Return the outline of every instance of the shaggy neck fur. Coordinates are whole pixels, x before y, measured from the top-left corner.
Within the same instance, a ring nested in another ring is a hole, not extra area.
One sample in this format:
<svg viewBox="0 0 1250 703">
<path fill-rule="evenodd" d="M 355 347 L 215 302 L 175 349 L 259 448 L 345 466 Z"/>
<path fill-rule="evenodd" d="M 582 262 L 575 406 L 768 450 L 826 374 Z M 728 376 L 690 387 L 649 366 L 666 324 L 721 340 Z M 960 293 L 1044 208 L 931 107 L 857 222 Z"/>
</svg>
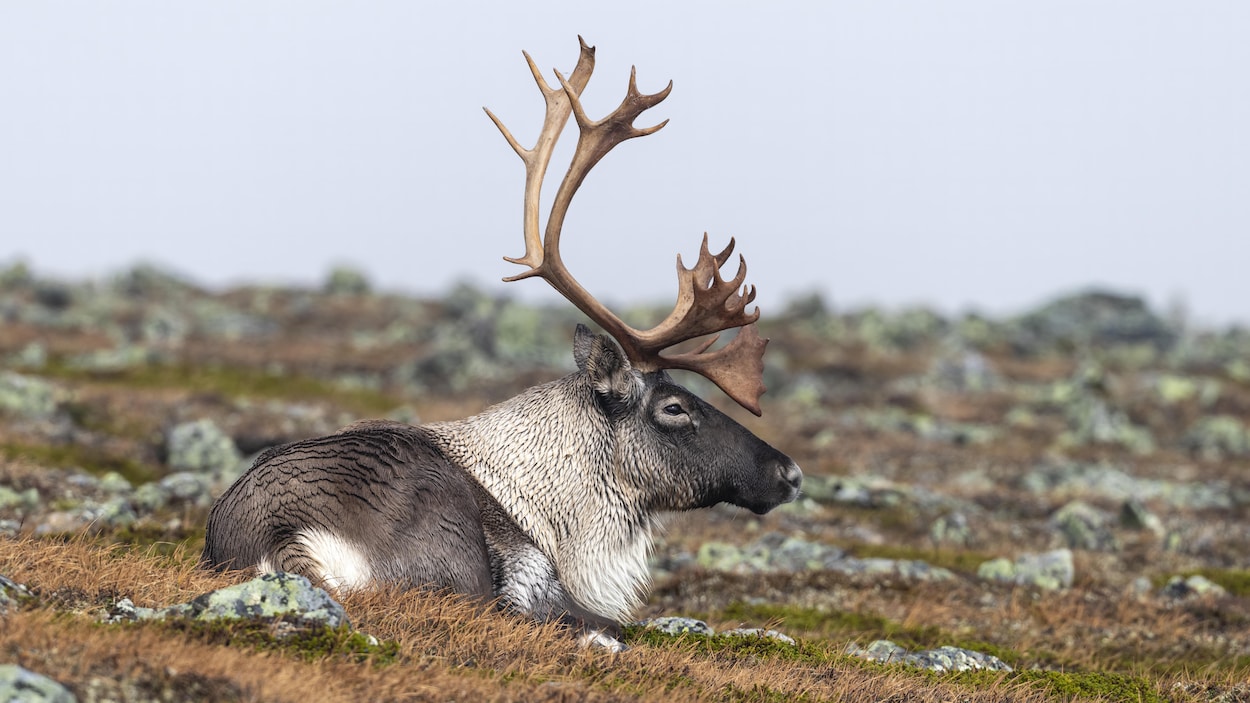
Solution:
<svg viewBox="0 0 1250 703">
<path fill-rule="evenodd" d="M 521 528 L 551 560 L 570 595 L 587 610 L 624 623 L 640 604 L 649 581 L 647 558 L 651 545 L 651 520 L 645 498 L 625 477 L 639 472 L 618 448 L 615 430 L 594 403 L 592 390 L 584 374 L 575 374 L 542 386 L 536 387 L 466 420 L 429 425 L 450 459 L 466 468 L 499 502 Z"/>
</svg>

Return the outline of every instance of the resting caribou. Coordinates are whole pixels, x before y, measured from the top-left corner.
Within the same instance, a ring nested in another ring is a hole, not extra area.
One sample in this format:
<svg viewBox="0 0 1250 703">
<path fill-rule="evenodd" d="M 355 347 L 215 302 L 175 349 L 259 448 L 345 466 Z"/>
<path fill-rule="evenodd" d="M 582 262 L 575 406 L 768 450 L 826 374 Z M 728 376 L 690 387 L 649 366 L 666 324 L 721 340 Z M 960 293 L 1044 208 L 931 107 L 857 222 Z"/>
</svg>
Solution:
<svg viewBox="0 0 1250 703">
<path fill-rule="evenodd" d="M 803 475 L 794 461 L 671 379 L 666 370 L 683 368 L 705 376 L 741 405 L 759 415 L 765 341 L 755 331 L 759 310 L 747 311 L 756 289 L 744 286 L 745 260 L 728 282 L 719 275 L 735 244 L 712 255 L 705 235 L 697 263 L 687 269 L 678 256 L 679 295 L 674 311 L 652 330 L 633 329 L 588 293 L 568 271 L 560 256 L 561 227 L 573 196 L 592 167 L 619 142 L 657 132 L 667 121 L 646 129 L 633 126 L 634 119 L 669 95 L 672 85 L 653 95 L 639 93 L 633 71 L 623 103 L 603 120 L 590 121 L 578 100 L 593 71 L 594 50 L 582 41 L 578 64 L 567 79 L 557 71 L 559 87 L 550 87 L 528 54 L 524 54 L 547 108 L 536 146 L 523 149 L 499 119 L 487 113 L 525 164 L 524 256 L 506 260 L 529 267 L 508 281 L 540 276 L 611 336 L 599 335 L 578 324 L 573 344 L 576 373 L 527 390 L 468 419 L 413 426 L 387 421 L 361 421 L 330 435 L 270 448 L 215 501 L 208 519 L 202 565 L 215 569 L 238 568 L 299 573 L 329 587 L 360 588 L 378 584 L 447 589 L 495 601 L 503 608 L 573 627 L 583 642 L 619 649 L 619 626 L 640 603 L 648 582 L 647 558 L 654 522 L 663 513 L 731 503 L 762 514 L 797 497 Z M 557 140 L 571 113 L 581 133 L 540 238 L 540 189 Z M 733 341 L 713 351 L 714 337 L 690 352 L 663 354 L 676 344 L 739 327 Z"/>
</svg>

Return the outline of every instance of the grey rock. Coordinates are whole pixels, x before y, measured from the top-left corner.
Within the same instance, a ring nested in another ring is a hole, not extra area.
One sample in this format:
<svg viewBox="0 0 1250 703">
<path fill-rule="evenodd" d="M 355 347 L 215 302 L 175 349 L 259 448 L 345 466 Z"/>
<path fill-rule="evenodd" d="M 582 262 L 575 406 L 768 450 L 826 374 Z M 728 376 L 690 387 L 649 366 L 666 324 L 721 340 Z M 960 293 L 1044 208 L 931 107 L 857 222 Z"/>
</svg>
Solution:
<svg viewBox="0 0 1250 703">
<path fill-rule="evenodd" d="M 202 419 L 177 425 L 168 432 L 167 444 L 169 465 L 176 470 L 197 472 L 212 475 L 221 476 L 236 470 L 242 461 L 241 455 L 232 439 L 211 420 Z"/>
<path fill-rule="evenodd" d="M 28 488 L 20 492 L 16 491 L 8 486 L 0 485 L 0 510 L 11 510 L 22 513 L 35 510 L 39 506 L 40 498 L 37 490 L 33 488 Z"/>
<path fill-rule="evenodd" d="M 1015 320 L 1012 325 L 1014 341 L 1018 349 L 1046 350 L 1134 344 L 1146 344 L 1160 350 L 1166 350 L 1174 344 L 1178 335 L 1162 318 L 1152 312 L 1141 298 L 1104 291 L 1092 290 L 1061 297 Z"/>
<path fill-rule="evenodd" d="M 848 557 L 826 566 L 830 570 L 850 575 L 894 577 L 917 581 L 947 581 L 955 578 L 955 574 L 949 570 L 942 567 L 936 567 L 920 560 L 898 560 L 879 558 L 871 558 L 863 559 Z"/>
<path fill-rule="evenodd" d="M 25 603 L 34 600 L 34 597 L 24 585 L 15 582 L 4 576 L 0 575 L 0 615 Z"/>
<path fill-rule="evenodd" d="M 921 561 L 874 558 L 861 559 L 847 556 L 842 549 L 776 533 L 770 533 L 745 546 L 715 541 L 704 543 L 694 561 L 697 566 L 708 570 L 742 574 L 759 573 L 790 573 L 825 570 L 851 575 L 897 577 L 911 580 L 936 581 L 955 578 L 953 572 Z"/>
<path fill-rule="evenodd" d="M 896 663 L 941 673 L 983 670 L 1012 671 L 1012 667 L 994 656 L 970 650 L 949 646 L 916 652 L 912 652 L 888 640 L 876 640 L 864 649 L 852 643 L 848 646 L 846 652 L 851 655 L 882 663 Z"/>
<path fill-rule="evenodd" d="M 205 507 L 211 505 L 214 497 L 211 491 L 211 482 L 207 476 L 186 471 L 181 471 L 169 475 L 161 479 L 158 485 L 163 492 L 168 496 L 167 502 L 178 505 L 191 505 Z"/>
<path fill-rule="evenodd" d="M 0 412 L 7 413 L 20 417 L 39 419 L 53 417 L 64 394 L 61 389 L 38 377 L 28 376 L 9 371 L 2 371 L 0 375 Z"/>
<path fill-rule="evenodd" d="M 930 539 L 937 545 L 967 546 L 973 536 L 966 515 L 961 512 L 954 512 L 937 518 L 931 525 L 929 531 Z"/>
<path fill-rule="evenodd" d="M 966 347 L 959 339 L 949 338 L 939 348 L 925 376 L 925 381 L 929 385 L 952 391 L 973 393 L 991 390 L 1000 384 L 1000 379 L 985 356 L 977 351 Z"/>
<path fill-rule="evenodd" d="M 1221 586 L 1200 575 L 1193 575 L 1188 577 L 1178 576 L 1173 576 L 1161 590 L 1161 595 L 1168 598 L 1179 600 L 1208 597 L 1220 598 L 1227 595 L 1227 591 Z"/>
<path fill-rule="evenodd" d="M 1052 590 L 1071 587 L 1075 574 L 1072 552 L 1068 549 L 1061 549 L 1039 554 L 1022 554 L 1013 563 L 1010 559 L 1001 558 L 982 563 L 978 568 L 977 577 L 987 580 Z"/>
<path fill-rule="evenodd" d="M 1058 439 L 1060 446 L 1084 446 L 1092 444 L 1113 444 L 1122 446 L 1139 455 L 1149 454 L 1155 450 L 1155 441 L 1149 429 L 1132 423 L 1125 413 L 1111 406 L 1105 399 L 1089 394 L 1081 393 L 1067 401 L 1062 408 L 1069 428 Z"/>
<path fill-rule="evenodd" d="M 748 573 L 768 570 L 767 555 L 757 551 L 750 555 L 746 549 L 730 543 L 711 541 L 701 545 L 696 556 L 696 563 L 699 567 L 712 571 L 717 571 L 733 573 Z"/>
<path fill-rule="evenodd" d="M 862 507 L 880 508 L 897 506 L 907 498 L 905 489 L 886 480 L 870 476 L 850 476 L 815 475 L 804 477 L 803 495 L 822 503 L 847 504 Z"/>
<path fill-rule="evenodd" d="M 41 674 L 33 672 L 15 664 L 0 664 L 0 701 L 7 703 L 77 703 L 77 698 L 65 687 L 57 681 Z"/>
<path fill-rule="evenodd" d="M 1121 525 L 1128 529 L 1140 531 L 1148 531 L 1160 538 L 1166 536 L 1166 530 L 1161 519 L 1145 507 L 1140 500 L 1131 499 L 1124 502 L 1121 507 L 1119 519 Z"/>
<path fill-rule="evenodd" d="M 8 356 L 8 362 L 11 367 L 28 370 L 38 370 L 46 367 L 48 354 L 46 347 L 38 341 L 32 341 L 16 352 Z"/>
<path fill-rule="evenodd" d="M 138 607 L 128 598 L 122 598 L 100 616 L 105 622 L 126 622 L 183 618 L 205 621 L 228 620 L 278 620 L 298 626 L 321 625 L 333 628 L 348 624 L 344 609 L 322 589 L 312 586 L 308 579 L 298 575 L 282 573 L 270 573 L 244 583 L 203 594 L 189 602 L 157 608 Z"/>
<path fill-rule="evenodd" d="M 761 628 L 737 628 L 721 632 L 719 636 L 726 637 L 738 637 L 747 638 L 768 639 L 790 645 L 797 645 L 796 641 L 791 637 L 776 630 Z"/>
<path fill-rule="evenodd" d="M 1196 510 L 1232 508 L 1235 504 L 1236 492 L 1226 481 L 1189 482 L 1136 478 L 1121 468 L 1104 464 L 1059 463 L 1043 465 L 1031 471 L 1021 479 L 1021 488 L 1036 493 L 1052 494 L 1056 497 L 1091 497 L 1096 496 L 1118 501 L 1137 500 L 1158 500 L 1175 507 Z"/>
<path fill-rule="evenodd" d="M 1216 415 L 1199 418 L 1188 430 L 1183 439 L 1184 446 L 1194 453 L 1207 460 L 1220 460 L 1225 458 L 1250 456 L 1250 429 L 1238 418 L 1228 415 Z"/>
<path fill-rule="evenodd" d="M 158 609 L 136 606 L 130 598 L 123 598 L 118 601 L 104 613 L 102 619 L 106 622 L 112 623 L 125 622 L 131 622 L 143 620 L 162 620 L 168 615 L 167 609 Z"/>
<path fill-rule="evenodd" d="M 283 573 L 270 573 L 244 583 L 210 592 L 192 600 L 186 609 L 189 616 L 195 620 L 210 621 L 225 619 L 269 619 L 280 618 L 299 621 L 304 624 L 322 624 L 332 628 L 348 623 L 344 608 L 323 589 L 312 586 L 308 579 L 299 575 Z"/>
<path fill-rule="evenodd" d="M 688 634 L 706 636 L 711 636 L 715 634 L 714 630 L 705 622 L 697 619 L 681 617 L 659 617 L 640 621 L 636 624 L 650 629 L 654 629 L 672 636 Z"/>
<path fill-rule="evenodd" d="M 1094 551 L 1118 551 L 1120 547 L 1119 541 L 1109 527 L 1110 519 L 1104 512 L 1080 500 L 1067 503 L 1053 514 L 1050 523 L 1063 537 L 1070 548 Z"/>
</svg>

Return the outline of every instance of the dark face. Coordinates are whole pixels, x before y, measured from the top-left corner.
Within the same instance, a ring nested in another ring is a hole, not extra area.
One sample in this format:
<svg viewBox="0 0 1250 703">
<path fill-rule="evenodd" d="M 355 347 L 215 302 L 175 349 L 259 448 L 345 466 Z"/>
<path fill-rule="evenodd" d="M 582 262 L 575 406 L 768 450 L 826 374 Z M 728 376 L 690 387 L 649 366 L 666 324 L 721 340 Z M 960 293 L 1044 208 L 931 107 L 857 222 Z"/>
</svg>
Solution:
<svg viewBox="0 0 1250 703">
<path fill-rule="evenodd" d="M 574 345 L 574 356 L 601 409 L 615 429 L 620 478 L 641 490 L 653 510 L 686 510 L 728 502 L 761 514 L 798 497 L 803 474 L 795 462 L 754 435 L 749 430 L 671 380 L 664 371 L 642 374 L 632 369 L 613 341 L 579 326 Z"/>
<path fill-rule="evenodd" d="M 638 411 L 652 441 L 660 494 L 656 496 L 662 509 L 686 509 L 711 506 L 721 502 L 735 504 L 762 515 L 778 505 L 796 500 L 802 481 L 802 472 L 794 461 L 759 438 L 731 418 L 669 379 L 665 373 L 644 375 L 645 392 Z M 675 485 L 664 488 L 665 477 Z"/>
</svg>

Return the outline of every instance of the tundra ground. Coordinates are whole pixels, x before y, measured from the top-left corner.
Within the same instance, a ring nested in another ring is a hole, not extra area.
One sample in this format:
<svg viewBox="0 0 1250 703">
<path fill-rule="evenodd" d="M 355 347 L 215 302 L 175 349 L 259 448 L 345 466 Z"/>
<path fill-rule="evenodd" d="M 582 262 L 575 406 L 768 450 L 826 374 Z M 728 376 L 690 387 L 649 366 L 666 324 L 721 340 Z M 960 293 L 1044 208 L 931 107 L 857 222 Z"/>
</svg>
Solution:
<svg viewBox="0 0 1250 703">
<path fill-rule="evenodd" d="M 1025 315 L 1016 323 L 942 319 L 926 314 L 830 313 L 813 303 L 765 319 L 771 341 L 763 419 L 750 418 L 704 387 L 699 392 L 799 461 L 809 478 L 808 497 L 763 517 L 726 507 L 671 516 L 656 546 L 654 588 L 640 617 L 689 615 L 717 628 L 772 627 L 798 639 L 798 645 L 720 637 L 669 637 L 632 627 L 622 654 L 578 649 L 568 635 L 443 595 L 419 593 L 340 594 L 354 628 L 380 639 L 371 647 L 343 632 L 281 642 L 249 626 L 203 628 L 172 624 L 100 625 L 97 614 L 125 596 L 142 607 L 177 603 L 241 579 L 195 569 L 207 507 L 195 496 L 149 504 L 140 487 L 177 472 L 169 432 L 185 423 L 209 419 L 246 455 L 274 443 L 324 433 L 356 418 L 386 415 L 426 421 L 465 416 L 530 384 L 568 373 L 573 317 L 559 311 L 526 308 L 464 290 L 430 303 L 361 293 L 244 289 L 215 294 L 139 271 L 104 292 L 33 280 L 7 280 L 0 352 L 10 394 L 0 398 L 0 509 L 0 572 L 34 594 L 0 615 L 0 660 L 53 676 L 83 700 L 213 700 L 759 701 L 1250 700 L 1250 443 L 1250 373 L 1245 332 L 1198 333 L 1141 323 L 1158 337 L 1122 339 L 1097 327 L 1064 335 Z M 845 648 L 880 638 L 914 650 L 950 645 L 995 655 L 1015 670 L 939 674 L 852 658 Z M 904 573 L 779 566 L 752 549 L 781 537 L 864 560 L 900 560 L 950 570 L 946 579 L 915 578 Z M 982 563 L 1070 548 L 1074 580 L 1061 588 L 998 582 L 979 573 Z M 134 519 L 116 520 L 88 505 L 101 488 L 80 478 L 113 473 L 134 488 Z M 1218 587 L 1202 593 L 1166 585 L 1196 574 Z M 729 545 L 741 551 L 739 561 L 710 560 L 708 545 Z M 1144 312 L 1119 309 L 1121 322 Z"/>
</svg>

